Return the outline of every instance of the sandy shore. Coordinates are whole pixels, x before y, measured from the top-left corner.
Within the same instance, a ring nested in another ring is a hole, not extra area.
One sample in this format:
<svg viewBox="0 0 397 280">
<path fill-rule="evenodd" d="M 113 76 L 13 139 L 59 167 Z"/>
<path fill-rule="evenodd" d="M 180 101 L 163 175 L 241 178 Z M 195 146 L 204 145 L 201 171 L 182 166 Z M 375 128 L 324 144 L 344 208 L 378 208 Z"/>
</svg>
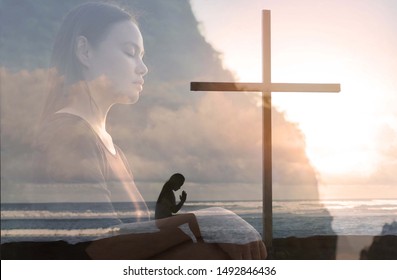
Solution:
<svg viewBox="0 0 397 280">
<path fill-rule="evenodd" d="M 386 236 L 315 236 L 304 238 L 289 237 L 287 238 L 277 238 L 273 240 L 273 249 L 270 253 L 270 258 L 280 260 L 310 260 L 333 259 L 345 260 L 352 259 L 365 259 L 376 260 L 397 259 L 397 235 L 388 235 Z M 61 241 L 57 242 L 26 242 L 3 244 L 1 247 L 1 259 L 90 259 L 85 250 L 89 244 L 89 242 L 72 245 Z"/>
</svg>

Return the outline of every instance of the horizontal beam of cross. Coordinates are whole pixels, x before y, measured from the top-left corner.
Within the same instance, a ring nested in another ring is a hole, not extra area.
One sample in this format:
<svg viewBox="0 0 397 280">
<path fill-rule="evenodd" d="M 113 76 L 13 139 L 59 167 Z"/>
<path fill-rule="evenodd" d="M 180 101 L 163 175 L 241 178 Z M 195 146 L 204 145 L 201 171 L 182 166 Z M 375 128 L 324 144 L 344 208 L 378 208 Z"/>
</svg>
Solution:
<svg viewBox="0 0 397 280">
<path fill-rule="evenodd" d="M 264 92 L 341 92 L 340 84 L 318 84 L 296 83 L 272 83 L 268 84 L 260 83 L 244 83 L 222 82 L 191 82 L 190 91 L 231 91 Z"/>
</svg>

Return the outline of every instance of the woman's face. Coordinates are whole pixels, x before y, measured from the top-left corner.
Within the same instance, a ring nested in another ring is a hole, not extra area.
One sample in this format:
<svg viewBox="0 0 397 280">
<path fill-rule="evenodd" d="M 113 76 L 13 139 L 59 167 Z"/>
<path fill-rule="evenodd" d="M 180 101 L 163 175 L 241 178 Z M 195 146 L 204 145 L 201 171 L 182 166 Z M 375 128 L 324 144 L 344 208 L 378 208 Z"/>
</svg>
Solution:
<svg viewBox="0 0 397 280">
<path fill-rule="evenodd" d="M 111 26 L 104 39 L 96 46 L 91 48 L 91 53 L 89 57 L 89 64 L 86 71 L 87 78 L 92 81 L 100 83 L 102 88 L 109 92 L 104 93 L 102 97 L 110 98 L 109 102 L 130 104 L 135 103 L 139 98 L 139 94 L 142 90 L 144 81 L 143 76 L 149 71 L 143 61 L 144 49 L 142 36 L 136 24 L 130 21 L 122 21 Z"/>
</svg>

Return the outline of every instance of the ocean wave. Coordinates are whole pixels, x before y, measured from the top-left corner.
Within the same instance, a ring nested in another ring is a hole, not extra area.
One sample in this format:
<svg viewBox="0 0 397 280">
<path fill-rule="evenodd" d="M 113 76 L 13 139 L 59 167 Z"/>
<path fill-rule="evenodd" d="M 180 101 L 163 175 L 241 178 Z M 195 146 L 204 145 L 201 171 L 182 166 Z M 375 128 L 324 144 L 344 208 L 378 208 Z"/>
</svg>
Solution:
<svg viewBox="0 0 397 280">
<path fill-rule="evenodd" d="M 346 208 L 352 207 L 356 207 L 361 206 L 366 207 L 364 206 L 370 207 L 368 206 L 377 207 L 381 207 L 387 205 L 397 206 L 397 200 L 328 200 L 326 201 L 322 201 L 323 204 L 327 207 L 332 207 L 336 206 L 341 207 L 348 207 Z"/>
<path fill-rule="evenodd" d="M 90 219 L 119 218 L 137 218 L 146 216 L 146 212 L 142 211 L 118 212 L 116 214 L 112 212 L 93 212 L 89 210 L 83 212 L 71 211 L 67 211 L 63 212 L 43 210 L 39 211 L 17 211 L 19 210 L 6 211 L 2 210 L 1 213 L 1 219 L 7 220 L 8 219 L 77 219 Z"/>
<path fill-rule="evenodd" d="M 187 202 L 183 205 L 185 206 L 192 207 L 206 207 L 204 208 L 211 207 L 234 208 L 238 207 L 251 208 L 261 208 L 262 206 L 262 202 L 260 201 L 207 201 L 205 202 Z"/>
<path fill-rule="evenodd" d="M 328 203 L 324 206 L 334 215 L 369 215 L 374 216 L 386 214 L 391 215 L 395 214 L 397 217 L 397 201 L 391 200 L 378 200 L 374 201 L 370 200 L 368 201 L 347 201 L 342 203 L 338 202 Z"/>
<path fill-rule="evenodd" d="M 11 229 L 5 230 L 1 229 L 1 238 L 18 237 L 48 237 L 46 236 L 55 237 L 65 237 L 69 236 L 73 237 L 80 236 L 105 236 L 115 234 L 121 229 L 117 227 L 115 228 L 107 228 L 85 229 L 75 229 L 71 230 L 59 229 Z"/>
</svg>

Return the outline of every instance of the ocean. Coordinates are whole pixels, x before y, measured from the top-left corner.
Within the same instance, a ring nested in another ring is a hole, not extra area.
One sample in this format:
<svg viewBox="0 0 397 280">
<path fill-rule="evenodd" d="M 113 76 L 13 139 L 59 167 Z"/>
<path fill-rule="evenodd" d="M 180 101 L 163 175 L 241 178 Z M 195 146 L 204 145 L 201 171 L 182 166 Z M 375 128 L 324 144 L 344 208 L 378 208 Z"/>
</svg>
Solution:
<svg viewBox="0 0 397 280">
<path fill-rule="evenodd" d="M 333 200 L 321 201 L 321 205 L 318 201 L 309 200 L 279 201 L 273 201 L 273 234 L 274 238 L 280 238 L 293 236 L 298 237 L 304 237 L 316 235 L 388 235 L 388 234 L 397 235 L 397 200 Z M 236 213 L 255 228 L 258 232 L 262 233 L 262 201 L 224 201 L 222 202 L 191 202 L 185 203 L 184 211 L 193 211 L 207 207 L 223 207 Z"/>
<path fill-rule="evenodd" d="M 397 235 L 397 200 L 329 200 L 320 202 L 311 200 L 279 201 L 273 201 L 273 238 L 279 238 L 292 236 L 303 237 L 318 235 Z M 30 235 L 38 237 L 48 235 L 49 231 L 45 226 L 50 221 L 61 231 L 64 227 L 64 223 L 71 219 L 75 219 L 79 215 L 84 215 L 84 222 L 94 234 L 106 234 L 106 230 L 102 228 L 96 228 L 96 223 L 112 216 L 104 210 L 101 203 L 89 204 L 90 210 L 86 210 L 88 204 L 80 203 L 59 204 L 39 203 L 35 204 L 11 203 L 1 203 L 1 232 L 2 242 L 13 240 L 16 235 L 25 237 Z M 195 202 L 186 202 L 180 212 L 190 212 L 212 207 L 219 207 L 227 209 L 235 213 L 255 228 L 258 232 L 262 234 L 262 201 L 197 201 Z M 134 215 L 129 209 L 129 203 L 118 203 L 117 207 L 119 216 L 124 217 L 124 222 L 130 222 L 129 218 Z M 148 203 L 152 218 L 154 216 L 155 202 Z M 31 223 L 36 225 L 34 230 L 27 230 Z M 69 236 L 74 234 L 72 230 L 62 233 Z M 37 227 L 38 221 L 42 221 L 41 226 Z"/>
</svg>

